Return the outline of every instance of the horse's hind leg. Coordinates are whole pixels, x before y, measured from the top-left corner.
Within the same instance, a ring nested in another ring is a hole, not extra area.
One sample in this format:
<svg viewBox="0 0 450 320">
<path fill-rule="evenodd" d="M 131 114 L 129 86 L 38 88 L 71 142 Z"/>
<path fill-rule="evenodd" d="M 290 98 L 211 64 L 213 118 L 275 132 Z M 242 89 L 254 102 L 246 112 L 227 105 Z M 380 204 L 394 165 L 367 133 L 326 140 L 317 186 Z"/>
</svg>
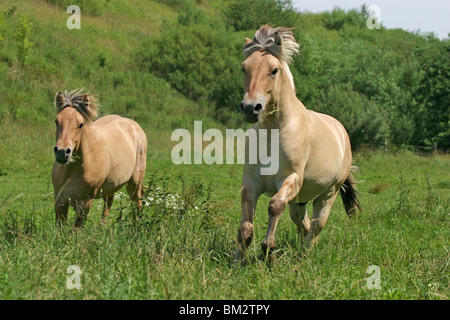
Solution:
<svg viewBox="0 0 450 320">
<path fill-rule="evenodd" d="M 114 200 L 114 195 L 113 195 L 103 198 L 104 202 L 104 206 L 103 208 L 101 224 L 105 224 Z"/>
<path fill-rule="evenodd" d="M 143 183 L 144 178 L 146 169 L 147 145 L 146 137 L 142 148 L 139 151 L 137 155 L 137 159 L 135 168 L 133 173 L 129 181 L 126 186 L 130 199 L 136 203 L 138 211 L 142 210 Z"/>
<path fill-rule="evenodd" d="M 140 179 L 133 179 L 133 176 L 130 181 L 127 183 L 126 188 L 130 198 L 133 202 L 136 202 L 136 204 L 138 211 L 142 211 L 142 201 L 143 189 L 142 180 Z"/>
<path fill-rule="evenodd" d="M 305 248 L 308 250 L 315 246 L 317 243 L 319 234 L 325 225 L 329 216 L 332 206 L 336 198 L 338 191 L 334 187 L 328 192 L 323 194 L 314 200 L 313 205 L 313 214 L 308 233 L 305 240 Z"/>
<path fill-rule="evenodd" d="M 289 208 L 290 216 L 293 222 L 297 225 L 298 231 L 299 236 L 302 242 L 303 244 L 310 228 L 310 221 L 308 217 L 307 210 L 307 203 L 296 203 L 292 200 L 289 204 Z"/>
</svg>

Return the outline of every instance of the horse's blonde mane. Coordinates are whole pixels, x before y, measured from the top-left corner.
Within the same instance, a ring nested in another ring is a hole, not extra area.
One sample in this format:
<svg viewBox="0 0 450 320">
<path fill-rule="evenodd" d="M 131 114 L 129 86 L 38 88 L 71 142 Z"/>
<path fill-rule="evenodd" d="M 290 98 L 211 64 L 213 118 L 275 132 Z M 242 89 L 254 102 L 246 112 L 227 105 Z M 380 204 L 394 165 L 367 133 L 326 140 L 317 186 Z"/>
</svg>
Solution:
<svg viewBox="0 0 450 320">
<path fill-rule="evenodd" d="M 87 121 L 93 121 L 98 116 L 99 108 L 97 100 L 93 95 L 89 94 L 81 94 L 81 91 L 85 88 L 78 90 L 74 90 L 70 92 L 60 92 L 56 93 L 55 100 L 54 104 L 55 104 L 56 113 L 58 113 L 66 107 L 71 106 L 75 108 Z"/>
<path fill-rule="evenodd" d="M 274 28 L 267 24 L 265 24 L 257 30 L 253 39 L 245 45 L 243 53 L 245 58 L 249 57 L 253 52 L 259 50 L 268 51 L 282 62 L 289 64 L 292 60 L 293 55 L 299 53 L 299 45 L 293 36 L 292 28 L 280 27 Z M 281 39 L 281 45 L 277 44 L 276 39 L 278 35 Z"/>
</svg>

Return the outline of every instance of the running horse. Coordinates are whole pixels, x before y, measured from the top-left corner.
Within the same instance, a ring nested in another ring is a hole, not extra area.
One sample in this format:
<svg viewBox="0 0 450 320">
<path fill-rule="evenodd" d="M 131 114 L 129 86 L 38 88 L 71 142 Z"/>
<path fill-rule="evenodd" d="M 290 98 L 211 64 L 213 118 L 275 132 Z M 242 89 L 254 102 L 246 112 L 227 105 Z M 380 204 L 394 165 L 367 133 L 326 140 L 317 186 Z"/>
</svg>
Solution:
<svg viewBox="0 0 450 320">
<path fill-rule="evenodd" d="M 273 175 L 262 175 L 260 170 L 264 165 L 259 162 L 255 164 L 244 163 L 241 193 L 241 204 L 242 216 L 237 238 L 238 242 L 237 261 L 242 261 L 245 257 L 245 251 L 252 241 L 256 203 L 262 193 L 271 197 L 268 208 L 269 220 L 267 233 L 262 244 L 263 251 L 268 255 L 274 248 L 274 235 L 280 217 L 288 204 L 291 218 L 296 225 L 304 248 L 308 250 L 317 243 L 317 238 L 326 223 L 336 196 L 340 192 L 346 212 L 350 217 L 362 210 L 358 198 L 352 173 L 357 168 L 352 165 L 352 154 L 349 136 L 340 122 L 330 116 L 308 110 L 296 96 L 293 78 L 288 66 L 294 54 L 298 53 L 299 46 L 294 39 L 292 29 L 283 27 L 275 28 L 264 24 L 256 33 L 252 40 L 246 38 L 243 52 L 245 60 L 242 64 L 244 75 L 244 95 L 240 108 L 246 121 L 252 123 L 255 130 L 266 129 L 268 133 L 273 129 L 278 130 L 279 160 L 278 172 Z M 313 205 L 312 220 L 308 217 L 306 204 L 312 200 Z M 271 144 L 271 135 L 267 134 L 267 144 Z M 247 138 L 246 147 L 246 155 L 249 147 Z"/>
<path fill-rule="evenodd" d="M 115 115 L 108 115 L 100 118 L 94 122 L 98 112 L 98 107 L 95 97 L 89 94 L 81 94 L 82 90 L 69 92 L 58 92 L 55 97 L 56 119 L 56 144 L 54 148 L 55 160 L 52 171 L 52 180 L 54 188 L 56 224 L 66 220 L 70 203 L 76 212 L 75 227 L 79 227 L 83 225 L 94 199 L 103 197 L 104 203 L 102 218 L 103 224 L 106 220 L 114 200 L 114 193 L 125 185 L 130 198 L 137 203 L 137 209 L 141 211 L 142 205 L 141 201 L 143 182 L 146 168 L 147 146 L 147 139 L 143 130 L 135 121 Z"/>
</svg>

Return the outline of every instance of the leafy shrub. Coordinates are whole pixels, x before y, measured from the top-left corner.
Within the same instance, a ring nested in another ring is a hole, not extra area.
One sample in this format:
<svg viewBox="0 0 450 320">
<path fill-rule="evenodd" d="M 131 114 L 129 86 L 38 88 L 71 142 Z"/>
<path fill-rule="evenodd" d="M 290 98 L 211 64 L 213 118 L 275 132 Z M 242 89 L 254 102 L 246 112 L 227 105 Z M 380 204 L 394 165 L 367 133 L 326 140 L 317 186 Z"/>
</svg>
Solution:
<svg viewBox="0 0 450 320">
<path fill-rule="evenodd" d="M 227 23 L 233 27 L 236 31 L 247 30 L 256 30 L 263 24 L 269 23 L 278 26 L 293 27 L 296 25 L 297 15 L 290 0 L 261 0 L 257 1 L 249 0 L 233 0 L 227 2 L 224 11 L 224 13 Z"/>
<path fill-rule="evenodd" d="M 388 129 L 387 124 L 378 105 L 360 93 L 353 91 L 350 85 L 334 85 L 327 92 L 323 94 L 317 109 L 338 119 L 345 127 L 350 137 L 353 149 L 366 144 L 371 144 L 375 146 L 383 144 L 388 135 Z"/>
<path fill-rule="evenodd" d="M 240 72 L 240 61 L 242 46 L 242 39 L 237 40 L 233 35 L 223 29 L 213 29 L 207 26 L 199 24 L 181 28 L 177 25 L 164 28 L 159 36 L 145 42 L 136 54 L 137 64 L 141 69 L 155 74 L 160 77 L 165 79 L 177 90 L 186 96 L 196 100 L 205 99 L 214 102 L 219 106 L 226 106 L 230 107 L 238 105 L 239 99 L 236 93 L 241 93 L 242 79 Z"/>
<path fill-rule="evenodd" d="M 27 60 L 31 54 L 33 44 L 30 39 L 30 34 L 33 26 L 28 17 L 22 16 L 19 22 L 18 32 L 16 36 L 18 45 L 18 59 L 22 64 L 26 64 Z"/>
<path fill-rule="evenodd" d="M 425 74 L 419 84 L 415 87 L 417 99 L 421 107 L 419 112 L 416 113 L 415 122 L 415 143 L 431 145 L 434 141 L 441 147 L 450 149 L 450 88 L 449 84 L 450 80 L 450 62 L 449 58 L 450 48 L 450 44 L 447 39 L 447 42 L 440 46 L 436 46 L 433 50 L 427 50 L 422 57 L 422 62 L 419 69 Z"/>
<path fill-rule="evenodd" d="M 195 24 L 201 24 L 214 26 L 217 22 L 217 19 L 212 19 L 199 7 L 192 2 L 187 1 L 183 1 L 177 8 L 179 10 L 178 23 L 183 26 L 187 26 Z"/>
<path fill-rule="evenodd" d="M 179 8 L 183 6 L 186 2 L 186 0 L 159 0 L 159 2 L 164 4 L 170 7 L 175 8 Z"/>
<path fill-rule="evenodd" d="M 323 17 L 323 23 L 326 28 L 330 30 L 340 30 L 346 25 L 357 27 L 365 27 L 366 20 L 365 16 L 363 12 L 359 12 L 356 10 L 352 10 L 346 11 L 336 6 L 331 12 L 326 12 Z"/>
</svg>

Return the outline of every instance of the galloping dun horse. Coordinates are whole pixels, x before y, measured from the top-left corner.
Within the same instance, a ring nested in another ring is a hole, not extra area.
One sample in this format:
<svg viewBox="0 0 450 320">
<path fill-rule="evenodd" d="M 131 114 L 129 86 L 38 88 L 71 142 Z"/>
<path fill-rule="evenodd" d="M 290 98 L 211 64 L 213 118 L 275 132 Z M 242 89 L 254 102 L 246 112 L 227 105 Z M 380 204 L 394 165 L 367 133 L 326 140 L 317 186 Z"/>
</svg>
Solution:
<svg viewBox="0 0 450 320">
<path fill-rule="evenodd" d="M 54 188 L 56 221 L 66 220 L 70 202 L 76 213 L 75 224 L 76 228 L 82 226 L 94 199 L 103 197 L 104 203 L 102 218 L 103 224 L 106 220 L 113 202 L 115 192 L 125 185 L 131 200 L 136 201 L 138 210 L 141 210 L 142 184 L 146 169 L 147 139 L 143 130 L 135 121 L 115 115 L 104 116 L 94 122 L 98 112 L 98 108 L 95 98 L 89 94 L 83 94 L 76 90 L 69 93 L 58 92 L 55 97 L 56 119 L 56 146 L 54 147 L 55 161 L 52 172 L 52 180 Z"/>
<path fill-rule="evenodd" d="M 327 221 L 332 205 L 340 191 L 346 212 L 350 216 L 361 210 L 354 184 L 351 147 L 348 135 L 342 124 L 330 116 L 308 110 L 296 96 L 293 78 L 288 66 L 293 54 L 298 53 L 299 47 L 293 36 L 292 29 L 283 27 L 275 28 L 264 24 L 255 34 L 253 40 L 245 38 L 244 54 L 245 60 L 242 65 L 244 76 L 244 95 L 240 108 L 246 121 L 254 124 L 253 129 L 278 129 L 279 142 L 279 171 L 273 175 L 260 175 L 262 163 L 244 165 L 241 194 L 242 219 L 238 234 L 238 244 L 237 261 L 243 260 L 246 248 L 250 245 L 253 234 L 253 224 L 257 200 L 262 193 L 272 197 L 268 206 L 269 220 L 267 234 L 261 246 L 266 254 L 274 249 L 274 236 L 278 221 L 286 206 L 289 205 L 290 217 L 296 225 L 304 247 L 309 250 L 317 241 L 317 237 Z M 311 221 L 308 216 L 306 206 L 309 201 L 313 201 L 313 212 Z M 271 144 L 271 135 L 268 133 L 267 144 Z M 247 154 L 250 148 L 246 145 Z"/>
</svg>

